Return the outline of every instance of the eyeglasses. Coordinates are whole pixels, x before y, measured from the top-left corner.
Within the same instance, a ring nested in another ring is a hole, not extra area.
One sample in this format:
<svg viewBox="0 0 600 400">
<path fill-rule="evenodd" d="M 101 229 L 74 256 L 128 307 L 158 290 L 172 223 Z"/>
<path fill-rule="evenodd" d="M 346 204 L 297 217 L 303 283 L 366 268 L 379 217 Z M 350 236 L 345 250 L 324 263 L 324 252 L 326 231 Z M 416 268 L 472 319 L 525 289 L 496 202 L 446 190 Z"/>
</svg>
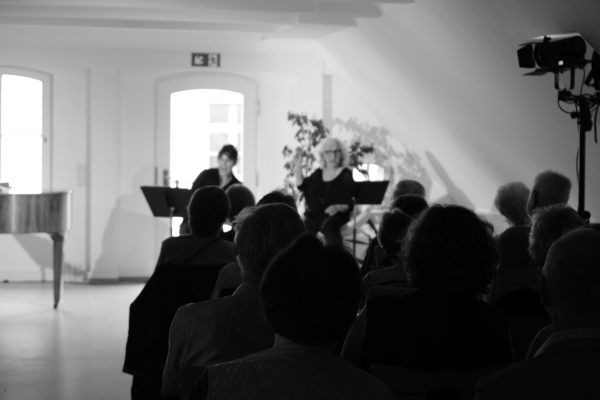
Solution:
<svg viewBox="0 0 600 400">
<path fill-rule="evenodd" d="M 337 154 L 341 153 L 341 150 L 340 149 L 336 149 L 334 150 L 327 150 L 323 152 L 324 154 L 329 155 Z"/>
</svg>

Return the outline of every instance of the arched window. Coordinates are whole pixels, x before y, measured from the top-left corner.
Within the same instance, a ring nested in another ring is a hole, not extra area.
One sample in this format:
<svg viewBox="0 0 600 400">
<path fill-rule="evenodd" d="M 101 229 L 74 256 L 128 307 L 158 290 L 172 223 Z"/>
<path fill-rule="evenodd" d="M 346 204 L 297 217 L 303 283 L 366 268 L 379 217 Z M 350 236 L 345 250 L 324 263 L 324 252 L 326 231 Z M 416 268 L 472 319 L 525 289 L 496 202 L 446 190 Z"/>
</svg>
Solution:
<svg viewBox="0 0 600 400">
<path fill-rule="evenodd" d="M 49 168 L 44 164 L 49 164 L 46 144 L 49 131 L 49 84 L 50 80 L 47 75 L 25 70 L 4 68 L 0 67 L 0 182 L 10 185 L 12 193 L 32 193 L 41 192 L 44 188 L 49 186 Z"/>
</svg>

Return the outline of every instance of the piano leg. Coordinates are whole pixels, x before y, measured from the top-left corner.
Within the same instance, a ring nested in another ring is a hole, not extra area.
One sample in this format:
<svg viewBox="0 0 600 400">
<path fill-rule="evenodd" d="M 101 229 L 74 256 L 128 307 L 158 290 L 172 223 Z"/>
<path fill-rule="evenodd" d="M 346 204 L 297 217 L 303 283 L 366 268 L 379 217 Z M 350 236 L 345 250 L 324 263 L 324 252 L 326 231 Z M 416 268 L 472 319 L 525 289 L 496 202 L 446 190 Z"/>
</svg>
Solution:
<svg viewBox="0 0 600 400">
<path fill-rule="evenodd" d="M 61 233 L 50 233 L 53 243 L 53 267 L 54 277 L 53 281 L 54 287 L 54 308 L 56 309 L 60 300 L 60 298 L 63 286 L 62 269 L 63 271 L 63 251 L 64 235 Z"/>
</svg>

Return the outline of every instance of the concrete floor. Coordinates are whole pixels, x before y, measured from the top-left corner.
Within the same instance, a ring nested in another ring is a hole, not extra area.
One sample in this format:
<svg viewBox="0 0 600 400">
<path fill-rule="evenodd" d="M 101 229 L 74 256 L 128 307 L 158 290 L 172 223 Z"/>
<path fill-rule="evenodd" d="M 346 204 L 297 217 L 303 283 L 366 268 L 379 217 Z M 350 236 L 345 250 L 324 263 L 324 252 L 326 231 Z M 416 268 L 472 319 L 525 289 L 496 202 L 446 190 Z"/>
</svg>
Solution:
<svg viewBox="0 0 600 400">
<path fill-rule="evenodd" d="M 52 308 L 52 283 L 0 283 L 0 400 L 58 399 L 63 400 L 129 399 L 130 376 L 121 372 L 126 338 L 129 305 L 141 290 L 143 284 L 116 284 L 112 285 L 66 284 L 58 310 Z"/>
</svg>

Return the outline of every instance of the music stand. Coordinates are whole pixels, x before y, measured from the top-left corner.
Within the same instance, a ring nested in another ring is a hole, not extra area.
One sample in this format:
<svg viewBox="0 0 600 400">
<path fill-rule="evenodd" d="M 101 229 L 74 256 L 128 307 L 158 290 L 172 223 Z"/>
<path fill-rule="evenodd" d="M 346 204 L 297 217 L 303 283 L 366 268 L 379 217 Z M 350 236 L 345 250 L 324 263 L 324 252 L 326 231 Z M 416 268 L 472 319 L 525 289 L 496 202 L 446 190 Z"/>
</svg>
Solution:
<svg viewBox="0 0 600 400">
<path fill-rule="evenodd" d="M 381 204 L 385 195 L 385 193 L 389 184 L 389 181 L 364 181 L 362 182 L 356 182 L 353 200 L 353 219 L 354 223 L 353 230 L 353 253 L 356 258 L 356 205 L 372 205 Z"/>
<path fill-rule="evenodd" d="M 187 189 L 156 186 L 141 186 L 141 189 L 152 212 L 155 217 L 170 217 L 170 235 L 172 235 L 172 221 L 173 217 L 185 217 L 187 213 L 187 205 L 191 196 L 191 190 Z"/>
</svg>

